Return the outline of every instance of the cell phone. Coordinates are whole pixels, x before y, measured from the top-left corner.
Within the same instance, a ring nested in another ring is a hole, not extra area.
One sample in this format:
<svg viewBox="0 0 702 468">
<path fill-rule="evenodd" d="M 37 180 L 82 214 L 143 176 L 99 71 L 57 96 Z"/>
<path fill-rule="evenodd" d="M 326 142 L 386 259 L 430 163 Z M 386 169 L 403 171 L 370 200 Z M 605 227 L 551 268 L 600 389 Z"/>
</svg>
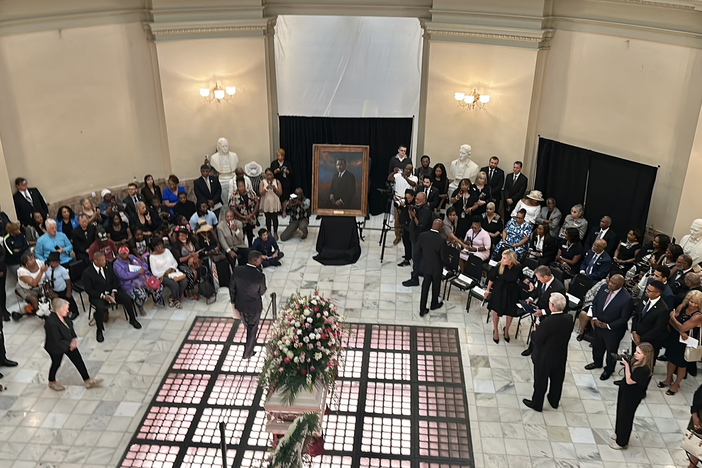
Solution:
<svg viewBox="0 0 702 468">
<path fill-rule="evenodd" d="M 60 246 L 56 245 L 55 248 L 56 251 L 58 251 L 62 248 Z"/>
</svg>

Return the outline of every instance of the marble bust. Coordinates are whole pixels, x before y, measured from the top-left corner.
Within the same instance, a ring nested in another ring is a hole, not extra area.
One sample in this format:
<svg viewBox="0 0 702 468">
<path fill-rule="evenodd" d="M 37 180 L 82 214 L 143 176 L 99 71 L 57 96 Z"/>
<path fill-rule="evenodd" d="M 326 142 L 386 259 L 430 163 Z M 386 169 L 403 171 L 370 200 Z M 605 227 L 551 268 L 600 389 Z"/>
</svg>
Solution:
<svg viewBox="0 0 702 468">
<path fill-rule="evenodd" d="M 238 165 L 239 159 L 236 153 L 229 151 L 228 139 L 219 137 L 217 145 L 217 152 L 212 155 L 209 159 L 209 163 L 213 168 L 217 170 L 219 179 L 222 189 L 222 200 L 225 205 L 228 205 L 230 195 L 229 190 L 230 181 L 234 179 L 235 175 L 235 170 Z"/>
<path fill-rule="evenodd" d="M 695 219 L 690 227 L 690 233 L 682 238 L 680 244 L 683 250 L 683 253 L 691 256 L 694 270 L 699 273 L 701 268 L 697 265 L 702 261 L 702 219 Z"/>
<path fill-rule="evenodd" d="M 464 143 L 459 150 L 459 158 L 451 162 L 449 173 L 451 181 L 449 188 L 449 195 L 459 186 L 461 179 L 470 179 L 473 183 L 479 171 L 479 166 L 471 160 L 471 153 L 472 149 L 470 145 Z"/>
</svg>

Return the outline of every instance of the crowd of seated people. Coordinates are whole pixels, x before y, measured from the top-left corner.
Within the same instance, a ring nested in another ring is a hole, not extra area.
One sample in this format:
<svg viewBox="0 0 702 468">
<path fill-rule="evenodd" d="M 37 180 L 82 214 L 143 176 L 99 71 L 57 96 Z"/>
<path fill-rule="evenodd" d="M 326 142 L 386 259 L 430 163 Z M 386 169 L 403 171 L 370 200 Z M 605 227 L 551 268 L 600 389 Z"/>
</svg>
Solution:
<svg viewBox="0 0 702 468">
<path fill-rule="evenodd" d="M 189 194 L 176 175 L 169 175 L 165 187 L 160 187 L 152 175 L 145 176 L 143 186 L 132 181 L 123 197 L 106 188 L 101 191 L 99 204 L 83 197 L 75 208 L 68 205 L 59 206 L 54 217 L 49 217 L 49 208 L 39 189 L 29 187 L 26 178 L 17 178 L 14 199 L 18 222 L 13 223 L 4 212 L 0 213 L 2 224 L 1 248 L 9 271 L 18 277 L 17 294 L 28 303 L 15 318 L 37 311 L 39 299 L 46 295 L 67 298 L 66 291 L 72 291 L 69 273 L 82 270 L 74 266 L 80 262 L 84 268 L 104 262 L 108 265 L 118 287 L 135 304 L 137 313 L 143 314 L 145 301 L 151 297 L 156 307 L 182 308 L 182 299 L 204 296 L 208 302 L 214 301 L 217 287 L 228 285 L 232 267 L 246 264 L 249 250 L 254 249 L 262 252 L 265 266 L 280 266 L 283 255 L 277 243 L 278 216 L 294 216 L 283 238 L 288 241 L 299 231 L 303 240 L 307 237 L 310 202 L 298 187 L 293 195 L 289 167 L 283 150 L 279 150 L 270 168 L 264 171 L 254 162 L 236 170 L 235 188 L 229 200 L 221 200 L 218 178 L 210 174 L 210 166 L 200 167 L 201 177 L 195 180 L 193 193 Z M 260 224 L 258 215 L 264 215 L 268 228 L 254 239 L 254 231 Z M 55 275 L 50 288 L 44 286 L 47 269 Z M 69 299 L 71 318 L 78 316 L 78 310 Z M 59 261 L 55 269 L 49 265 L 49 259 Z M 10 320 L 10 314 L 2 310 L 3 319 Z M 164 286 L 171 297 L 163 297 Z"/>
</svg>

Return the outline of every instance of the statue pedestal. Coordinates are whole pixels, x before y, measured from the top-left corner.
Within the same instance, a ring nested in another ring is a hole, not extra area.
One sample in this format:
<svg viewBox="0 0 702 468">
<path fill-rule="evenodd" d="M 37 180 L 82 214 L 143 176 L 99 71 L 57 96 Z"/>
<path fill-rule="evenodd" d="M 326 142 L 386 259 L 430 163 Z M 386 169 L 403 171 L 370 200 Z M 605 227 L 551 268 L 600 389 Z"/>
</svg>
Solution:
<svg viewBox="0 0 702 468">
<path fill-rule="evenodd" d="M 326 406 L 326 389 L 316 387 L 311 391 L 299 392 L 292 405 L 287 404 L 280 393 L 276 391 L 269 397 L 264 406 L 267 422 L 266 431 L 272 434 L 284 435 L 294 420 L 305 413 L 316 412 L 320 413 L 320 426 L 321 426 Z"/>
</svg>

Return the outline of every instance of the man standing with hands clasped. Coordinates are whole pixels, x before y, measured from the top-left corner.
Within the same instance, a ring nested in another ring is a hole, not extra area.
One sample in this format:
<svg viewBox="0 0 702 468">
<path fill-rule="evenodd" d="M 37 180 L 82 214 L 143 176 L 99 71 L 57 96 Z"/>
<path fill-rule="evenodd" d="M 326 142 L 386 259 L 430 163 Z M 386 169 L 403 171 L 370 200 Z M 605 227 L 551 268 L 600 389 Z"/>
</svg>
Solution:
<svg viewBox="0 0 702 468">
<path fill-rule="evenodd" d="M 401 284 L 406 287 L 419 286 L 419 270 L 422 260 L 422 253 L 419 247 L 419 238 L 422 233 L 431 229 L 433 216 L 431 211 L 426 202 L 426 196 L 423 192 L 419 192 L 415 199 L 415 207 L 409 211 L 410 220 L 409 224 L 410 238 L 412 246 L 412 256 L 413 266 L 410 280 L 405 281 Z"/>
<path fill-rule="evenodd" d="M 616 363 L 612 355 L 618 353 L 618 348 L 627 328 L 627 323 L 632 313 L 634 304 L 630 294 L 623 289 L 624 278 L 621 274 L 611 275 L 606 285 L 603 285 L 596 295 L 591 307 L 592 322 L 594 330 L 593 349 L 593 362 L 585 366 L 586 370 L 601 368 L 603 364 L 603 359 L 606 351 L 606 366 L 600 377 L 600 380 L 607 380 L 614 371 Z"/>
<path fill-rule="evenodd" d="M 427 301 L 430 284 L 432 289 L 430 310 L 435 310 L 442 307 L 443 303 L 438 300 L 441 284 L 443 265 L 441 254 L 442 247 L 446 245 L 446 242 L 440 234 L 443 227 L 443 221 L 440 219 L 434 219 L 431 230 L 423 233 L 419 235 L 418 246 L 422 260 L 421 270 L 423 277 L 423 281 L 421 289 L 420 310 L 420 317 L 425 315 L 430 312 L 427 308 Z"/>
<path fill-rule="evenodd" d="M 547 398 L 551 406 L 556 409 L 559 405 L 566 368 L 568 344 L 573 327 L 573 317 L 569 314 L 563 313 L 567 303 L 565 296 L 559 293 L 552 293 L 549 299 L 549 306 L 550 314 L 548 319 L 539 324 L 538 320 L 533 326 L 532 342 L 534 346 L 532 361 L 534 365 L 534 390 L 531 400 L 524 398 L 523 403 L 528 407 L 538 412 L 542 411 L 544 397 L 550 380 L 550 388 Z"/>
<path fill-rule="evenodd" d="M 266 291 L 265 275 L 259 269 L 262 262 L 262 255 L 259 251 L 253 250 L 248 253 L 248 264 L 234 268 L 229 285 L 231 305 L 240 312 L 242 322 L 247 331 L 247 335 L 243 359 L 249 359 L 255 354 L 254 349 L 260 316 L 263 308 L 262 297 Z"/>
</svg>

